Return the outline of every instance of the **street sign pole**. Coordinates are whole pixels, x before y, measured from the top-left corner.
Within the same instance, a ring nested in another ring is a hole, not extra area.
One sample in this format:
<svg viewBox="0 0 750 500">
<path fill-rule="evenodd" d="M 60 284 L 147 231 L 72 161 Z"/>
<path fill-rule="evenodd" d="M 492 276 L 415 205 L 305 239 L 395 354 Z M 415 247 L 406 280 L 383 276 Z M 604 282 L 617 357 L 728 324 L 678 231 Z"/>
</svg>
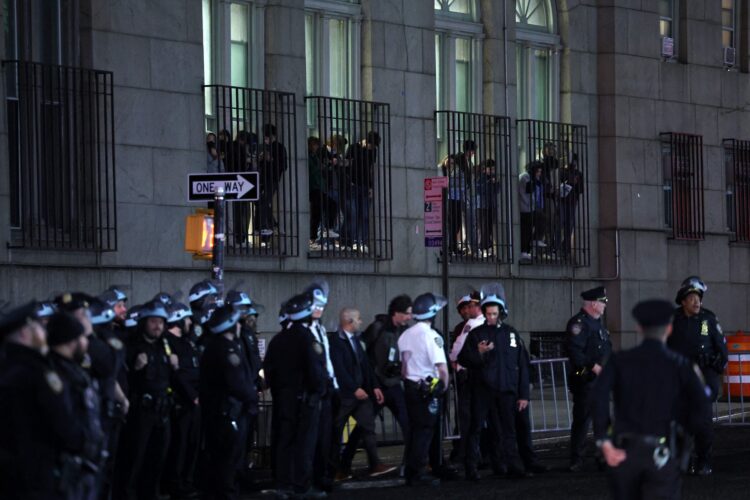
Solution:
<svg viewBox="0 0 750 500">
<path fill-rule="evenodd" d="M 219 299 L 221 300 L 223 296 L 223 284 L 225 237 L 225 194 L 223 186 L 219 186 L 214 193 L 214 236 L 212 256 L 212 278 L 218 290 Z"/>
<path fill-rule="evenodd" d="M 448 236 L 447 218 L 448 190 L 446 186 L 442 190 L 442 234 L 443 234 L 441 247 L 442 255 L 441 267 L 442 289 L 442 295 L 449 300 L 448 259 Z M 443 325 L 445 337 L 450 339 L 449 330 L 449 307 L 443 308 Z"/>
</svg>

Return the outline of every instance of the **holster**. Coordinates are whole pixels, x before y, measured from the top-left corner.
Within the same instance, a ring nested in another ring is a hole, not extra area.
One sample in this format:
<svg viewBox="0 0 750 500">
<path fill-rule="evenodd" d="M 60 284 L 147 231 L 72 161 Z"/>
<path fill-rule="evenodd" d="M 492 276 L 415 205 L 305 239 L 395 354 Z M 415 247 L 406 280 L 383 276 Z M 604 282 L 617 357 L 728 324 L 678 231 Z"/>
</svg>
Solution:
<svg viewBox="0 0 750 500">
<path fill-rule="evenodd" d="M 670 448 L 674 457 L 683 473 L 687 472 L 694 445 L 694 439 L 692 435 L 686 432 L 684 428 L 673 420 L 670 424 L 670 434 L 669 438 L 670 444 Z"/>
<path fill-rule="evenodd" d="M 63 452 L 60 454 L 58 470 L 59 474 L 57 478 L 57 490 L 64 493 L 72 490 L 80 480 L 83 465 L 80 457 Z"/>
</svg>

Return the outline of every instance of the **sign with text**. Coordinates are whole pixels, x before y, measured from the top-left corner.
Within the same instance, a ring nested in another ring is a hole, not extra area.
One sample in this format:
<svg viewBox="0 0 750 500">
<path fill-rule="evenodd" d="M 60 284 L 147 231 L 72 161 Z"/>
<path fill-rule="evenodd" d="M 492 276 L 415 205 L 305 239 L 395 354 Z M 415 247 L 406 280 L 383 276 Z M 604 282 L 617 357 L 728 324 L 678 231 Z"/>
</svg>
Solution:
<svg viewBox="0 0 750 500">
<path fill-rule="evenodd" d="M 229 202 L 236 201 L 257 201 L 259 197 L 259 179 L 258 172 L 225 172 L 226 173 L 192 174 L 188 174 L 188 200 L 192 202 L 203 201 L 213 201 L 215 191 L 220 187 L 224 188 L 224 199 Z"/>
<path fill-rule="evenodd" d="M 424 181 L 424 221 L 425 247 L 441 247 L 443 236 L 443 189 L 448 188 L 448 178 L 444 176 L 438 177 L 426 178 Z"/>
</svg>

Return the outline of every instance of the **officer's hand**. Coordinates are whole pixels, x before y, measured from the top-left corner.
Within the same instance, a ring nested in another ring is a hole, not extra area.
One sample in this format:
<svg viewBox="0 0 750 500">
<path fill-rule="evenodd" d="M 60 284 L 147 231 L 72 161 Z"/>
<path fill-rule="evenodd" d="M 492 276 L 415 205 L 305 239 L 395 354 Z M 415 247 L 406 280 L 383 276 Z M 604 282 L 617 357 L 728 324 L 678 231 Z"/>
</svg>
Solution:
<svg viewBox="0 0 750 500">
<path fill-rule="evenodd" d="M 591 371 L 596 375 L 599 376 L 602 370 L 602 366 L 597 363 L 593 366 Z"/>
<path fill-rule="evenodd" d="M 605 460 L 610 467 L 616 467 L 624 461 L 627 457 L 625 450 L 617 448 L 610 442 L 606 441 L 601 448 Z"/>
<path fill-rule="evenodd" d="M 528 406 L 529 402 L 528 400 L 521 399 L 517 401 L 517 407 L 519 412 L 521 412 L 525 410 Z"/>
<path fill-rule="evenodd" d="M 120 403 L 122 409 L 123 415 L 127 415 L 129 411 L 130 404 L 128 399 L 124 398 Z"/>
<path fill-rule="evenodd" d="M 378 405 L 382 405 L 384 401 L 384 396 L 380 388 L 375 388 L 373 391 L 374 394 Z"/>
<path fill-rule="evenodd" d="M 139 354 L 138 354 L 135 360 L 135 370 L 140 370 L 148 364 L 148 358 L 146 354 L 147 353 L 141 353 Z"/>
<path fill-rule="evenodd" d="M 173 369 L 177 370 L 179 367 L 179 360 L 177 355 L 172 353 L 169 357 L 170 365 L 171 365 Z"/>
<path fill-rule="evenodd" d="M 494 344 L 493 342 L 489 342 L 489 344 L 486 340 L 482 340 L 484 341 L 479 342 L 478 347 L 480 354 L 484 354 L 486 352 L 494 349 Z"/>
<path fill-rule="evenodd" d="M 358 388 L 354 393 L 355 398 L 359 400 L 364 400 L 368 399 L 368 395 L 367 394 L 362 388 Z"/>
<path fill-rule="evenodd" d="M 197 396 L 193 401 L 193 402 L 195 406 L 199 406 L 199 399 Z"/>
</svg>

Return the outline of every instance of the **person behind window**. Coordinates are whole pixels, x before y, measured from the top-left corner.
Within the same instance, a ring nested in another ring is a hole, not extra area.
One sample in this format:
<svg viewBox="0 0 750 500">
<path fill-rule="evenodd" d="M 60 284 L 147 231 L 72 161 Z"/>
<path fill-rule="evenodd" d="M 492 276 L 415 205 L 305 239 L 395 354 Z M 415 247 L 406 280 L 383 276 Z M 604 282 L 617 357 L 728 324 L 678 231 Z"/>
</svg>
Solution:
<svg viewBox="0 0 750 500">
<path fill-rule="evenodd" d="M 253 164 L 256 158 L 257 144 L 257 135 L 254 133 L 250 133 L 245 130 L 241 130 L 233 144 L 231 158 L 233 160 L 230 169 L 234 172 L 245 172 L 255 170 Z M 246 244 L 248 240 L 248 229 L 250 217 L 250 202 L 244 201 L 232 203 L 234 238 L 235 243 Z"/>
<path fill-rule="evenodd" d="M 277 225 L 273 213 L 273 202 L 281 181 L 283 174 L 287 167 L 287 153 L 283 144 L 277 140 L 277 130 L 274 124 L 266 124 L 263 128 L 263 142 L 258 157 L 258 166 L 260 186 L 260 196 L 256 213 L 256 220 L 255 227 L 259 230 L 261 237 L 268 238 L 273 234 L 273 228 Z"/>
<path fill-rule="evenodd" d="M 560 219 L 558 202 L 556 188 L 559 184 L 560 172 L 560 161 L 556 146 L 553 142 L 545 142 L 542 153 L 543 179 L 546 197 L 544 210 L 545 224 L 543 232 L 535 234 L 536 245 L 542 248 L 546 247 L 548 242 L 553 245 L 553 252 L 558 250 L 555 246 L 560 228 L 558 226 Z"/>
<path fill-rule="evenodd" d="M 465 234 L 466 233 L 467 244 L 463 249 L 464 254 L 478 254 L 477 237 L 476 210 L 474 195 L 473 177 L 474 169 L 474 160 L 476 156 L 477 145 L 474 140 L 468 139 L 463 142 L 463 153 L 457 156 L 456 160 L 458 168 L 462 171 L 465 178 L 463 197 L 462 195 Z"/>
<path fill-rule="evenodd" d="M 448 202 L 447 209 L 448 225 L 449 251 L 453 254 L 458 254 L 462 243 L 462 235 L 463 229 L 462 222 L 462 218 L 464 206 L 462 202 L 466 189 L 466 179 L 462 170 L 458 168 L 455 156 L 449 154 L 441 161 L 441 167 L 443 175 L 449 178 Z"/>
<path fill-rule="evenodd" d="M 519 177 L 518 189 L 521 230 L 521 261 L 530 261 L 532 244 L 534 238 L 538 239 L 543 237 L 545 225 L 545 186 L 543 170 L 543 164 L 539 162 L 531 162 Z M 547 246 L 541 241 L 536 241 L 537 246 Z"/>
<path fill-rule="evenodd" d="M 347 173 L 349 162 L 344 156 L 348 143 L 348 139 L 342 135 L 338 134 L 334 134 L 326 141 L 326 149 L 324 157 L 325 162 L 323 171 L 324 177 L 324 187 L 327 191 L 328 196 L 336 206 L 335 210 L 331 213 L 324 214 L 323 217 L 327 218 L 328 226 L 336 236 L 343 232 L 343 228 L 346 227 L 346 211 L 344 210 L 342 219 L 339 221 L 339 215 L 345 207 L 346 201 L 350 188 L 346 185 Z"/>
<path fill-rule="evenodd" d="M 320 141 L 318 137 L 310 136 L 308 140 L 309 197 L 310 203 L 310 245 L 312 249 L 318 240 L 322 242 L 328 238 L 334 238 L 339 236 L 331 228 L 330 215 L 336 211 L 336 203 L 328 197 L 323 172 L 327 163 L 320 146 Z"/>
<path fill-rule="evenodd" d="M 224 166 L 222 161 L 219 157 L 219 154 L 217 148 L 216 135 L 210 131 L 206 136 L 207 156 L 207 173 L 214 173 L 224 171 Z"/>
<path fill-rule="evenodd" d="M 377 160 L 377 154 L 380 141 L 379 133 L 370 130 L 364 140 L 354 144 L 348 149 L 346 157 L 349 161 L 348 176 L 347 182 L 349 189 L 346 206 L 346 224 L 342 244 L 351 246 L 353 250 L 368 253 L 369 236 L 369 215 L 370 201 L 373 197 L 374 179 L 374 166 Z"/>
<path fill-rule="evenodd" d="M 569 257 L 571 252 L 571 239 L 575 230 L 577 206 L 579 199 L 583 195 L 584 185 L 583 175 L 578 168 L 578 159 L 576 154 L 573 154 L 573 158 L 566 168 L 560 170 L 559 203 L 559 226 L 561 234 L 560 240 L 557 246 L 561 257 L 565 259 Z"/>
<path fill-rule="evenodd" d="M 476 179 L 476 184 L 475 203 L 477 219 L 477 223 L 479 228 L 479 247 L 482 256 L 493 255 L 493 230 L 496 224 L 497 208 L 497 196 L 499 192 L 499 185 L 496 178 L 495 169 L 496 162 L 492 159 L 488 159 L 479 167 Z"/>
</svg>

